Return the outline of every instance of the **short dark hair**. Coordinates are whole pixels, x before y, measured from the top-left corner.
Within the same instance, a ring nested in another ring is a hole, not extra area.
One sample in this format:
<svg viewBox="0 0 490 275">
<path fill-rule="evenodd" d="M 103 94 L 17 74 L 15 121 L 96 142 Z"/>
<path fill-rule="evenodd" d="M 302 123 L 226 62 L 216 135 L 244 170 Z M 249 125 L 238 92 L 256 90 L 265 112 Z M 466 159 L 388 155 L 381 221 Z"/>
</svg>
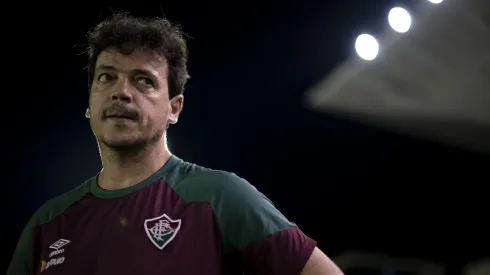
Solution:
<svg viewBox="0 0 490 275">
<path fill-rule="evenodd" d="M 172 98 L 183 93 L 185 85 L 189 77 L 187 69 L 187 63 L 188 53 L 184 34 L 179 26 L 173 24 L 164 18 L 140 18 L 131 16 L 126 13 L 116 13 L 111 17 L 100 23 L 88 32 L 87 36 L 88 40 L 88 47 L 87 51 L 89 60 L 88 68 L 89 86 L 89 91 L 93 80 L 96 61 L 101 52 L 110 48 L 114 48 L 121 53 L 129 55 L 137 48 L 142 48 L 151 50 L 156 54 L 165 58 L 168 66 L 168 75 L 167 79 L 169 87 L 169 97 Z"/>
</svg>

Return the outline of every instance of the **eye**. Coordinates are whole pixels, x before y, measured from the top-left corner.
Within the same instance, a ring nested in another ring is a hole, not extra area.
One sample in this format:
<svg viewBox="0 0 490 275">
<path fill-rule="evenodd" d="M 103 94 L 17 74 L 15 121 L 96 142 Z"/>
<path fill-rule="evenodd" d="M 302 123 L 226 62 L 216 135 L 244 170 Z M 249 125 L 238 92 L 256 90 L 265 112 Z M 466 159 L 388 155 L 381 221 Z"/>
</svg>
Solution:
<svg viewBox="0 0 490 275">
<path fill-rule="evenodd" d="M 153 83 L 154 82 L 150 79 L 145 77 L 140 77 L 136 79 L 138 83 L 146 86 L 154 86 Z"/>
<path fill-rule="evenodd" d="M 110 75 L 106 73 L 103 73 L 98 76 L 98 81 L 102 83 L 106 83 L 114 79 L 113 78 L 111 75 Z"/>
</svg>

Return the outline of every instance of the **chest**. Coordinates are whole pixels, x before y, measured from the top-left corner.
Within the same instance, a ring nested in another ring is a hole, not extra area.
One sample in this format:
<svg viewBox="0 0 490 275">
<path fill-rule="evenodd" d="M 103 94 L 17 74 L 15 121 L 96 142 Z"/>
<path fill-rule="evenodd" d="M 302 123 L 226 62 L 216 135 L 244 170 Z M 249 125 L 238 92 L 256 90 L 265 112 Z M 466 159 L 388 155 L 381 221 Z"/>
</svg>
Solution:
<svg viewBox="0 0 490 275">
<path fill-rule="evenodd" d="M 41 237 L 38 243 L 40 254 L 42 275 L 76 274 L 143 274 L 147 275 L 168 274 L 222 274 L 223 264 L 221 234 L 212 210 L 207 203 L 189 203 L 179 202 L 171 204 L 160 203 L 152 204 L 147 201 L 139 203 L 131 200 L 98 201 L 94 200 L 74 207 L 38 229 Z"/>
</svg>

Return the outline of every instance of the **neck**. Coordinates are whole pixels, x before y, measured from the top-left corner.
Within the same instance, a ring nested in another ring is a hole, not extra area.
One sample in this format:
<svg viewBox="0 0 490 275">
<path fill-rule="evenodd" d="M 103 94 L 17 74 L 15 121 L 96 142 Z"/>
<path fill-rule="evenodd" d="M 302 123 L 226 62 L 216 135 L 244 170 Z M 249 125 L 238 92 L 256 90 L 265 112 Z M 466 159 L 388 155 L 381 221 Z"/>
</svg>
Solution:
<svg viewBox="0 0 490 275">
<path fill-rule="evenodd" d="M 101 188 L 109 190 L 123 189 L 134 185 L 146 179 L 160 169 L 168 160 L 171 156 L 171 152 L 167 148 L 165 137 L 162 140 L 153 144 L 149 144 L 144 147 L 133 150 L 116 150 L 109 148 L 104 145 L 100 144 L 99 145 L 103 168 L 98 177 L 98 183 Z"/>
</svg>

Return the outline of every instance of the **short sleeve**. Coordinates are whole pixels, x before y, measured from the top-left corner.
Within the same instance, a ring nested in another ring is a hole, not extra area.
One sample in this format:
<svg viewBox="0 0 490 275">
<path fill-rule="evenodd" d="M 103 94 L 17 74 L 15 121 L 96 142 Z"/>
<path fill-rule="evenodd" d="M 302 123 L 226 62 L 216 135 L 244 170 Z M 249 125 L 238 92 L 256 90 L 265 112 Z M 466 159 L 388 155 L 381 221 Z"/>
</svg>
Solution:
<svg viewBox="0 0 490 275">
<path fill-rule="evenodd" d="M 7 271 L 7 275 L 27 275 L 31 274 L 31 270 L 39 263 L 35 261 L 33 256 L 39 254 L 39 251 L 35 251 L 39 248 L 34 245 L 39 237 L 40 239 L 39 231 L 35 229 L 37 229 L 40 222 L 39 222 L 42 211 L 42 209 L 40 209 L 32 216 L 22 232 L 16 247 L 9 267 Z"/>
<path fill-rule="evenodd" d="M 78 187 L 62 195 L 48 201 L 36 211 L 29 221 L 21 234 L 6 275 L 28 275 L 41 268 L 41 253 L 42 249 L 40 245 L 42 237 L 41 225 L 47 222 L 65 210 L 72 204 L 77 201 L 88 192 L 88 181 Z"/>
<path fill-rule="evenodd" d="M 265 274 L 269 275 L 276 274 L 299 274 L 306 264 L 316 246 L 316 242 L 304 234 L 295 224 L 291 222 L 275 208 L 271 201 L 245 180 L 233 174 L 223 173 L 215 175 L 214 198 L 212 204 L 219 221 L 223 237 L 223 242 L 225 246 L 225 252 L 237 252 L 248 271 L 254 274 Z"/>
</svg>

